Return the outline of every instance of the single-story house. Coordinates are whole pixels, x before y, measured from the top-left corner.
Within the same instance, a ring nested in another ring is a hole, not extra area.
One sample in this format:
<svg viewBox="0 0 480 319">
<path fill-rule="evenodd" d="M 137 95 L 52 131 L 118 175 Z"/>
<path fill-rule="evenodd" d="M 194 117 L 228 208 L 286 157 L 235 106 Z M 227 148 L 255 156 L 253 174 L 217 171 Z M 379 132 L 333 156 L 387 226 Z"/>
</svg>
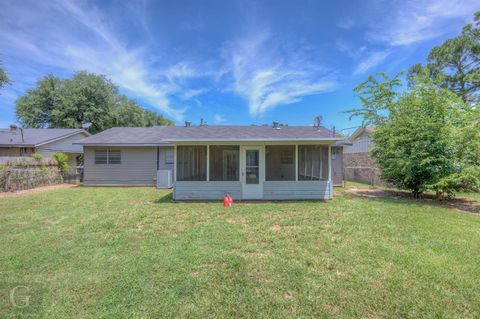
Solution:
<svg viewBox="0 0 480 319">
<path fill-rule="evenodd" d="M 348 139 L 350 145 L 345 146 L 343 152 L 343 156 L 345 179 L 348 180 L 372 184 L 375 185 L 386 185 L 386 182 L 380 178 L 380 169 L 371 154 L 371 151 L 374 146 L 371 135 L 374 130 L 374 126 L 361 126 L 351 134 Z"/>
<path fill-rule="evenodd" d="M 321 126 L 284 126 L 279 124 L 271 126 L 161 126 L 139 128 L 130 128 L 122 127 L 112 128 L 77 142 L 84 147 L 84 185 L 153 185 L 160 182 L 157 177 L 168 178 L 168 174 L 157 174 L 162 171 L 172 171 L 173 195 L 175 200 L 210 199 L 221 199 L 228 191 L 235 199 L 261 199 L 274 200 L 297 199 L 331 199 L 333 195 L 332 168 L 332 147 L 344 138 Z"/>
<path fill-rule="evenodd" d="M 20 128 L 15 125 L 11 125 L 9 129 L 0 129 L 0 157 L 10 156 L 30 156 L 35 153 L 43 155 L 45 157 L 51 157 L 56 152 L 61 152 L 67 154 L 70 167 L 76 167 L 78 163 L 78 157 L 83 154 L 83 147 L 74 143 L 91 135 L 83 129 L 42 129 Z"/>
</svg>

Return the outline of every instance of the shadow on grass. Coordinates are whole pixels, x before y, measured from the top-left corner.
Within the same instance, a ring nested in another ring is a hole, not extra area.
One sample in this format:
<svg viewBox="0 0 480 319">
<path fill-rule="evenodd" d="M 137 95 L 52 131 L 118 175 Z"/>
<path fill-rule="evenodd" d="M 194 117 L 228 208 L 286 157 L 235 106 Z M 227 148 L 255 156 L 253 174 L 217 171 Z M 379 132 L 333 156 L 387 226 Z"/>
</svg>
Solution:
<svg viewBox="0 0 480 319">
<path fill-rule="evenodd" d="M 408 203 L 423 204 L 433 205 L 445 208 L 447 208 L 472 214 L 480 215 L 480 203 L 476 201 L 464 198 L 455 198 L 443 200 L 436 200 L 433 195 L 426 194 L 421 198 L 413 198 L 409 193 L 401 191 L 374 189 L 350 189 L 345 191 L 346 194 L 350 194 L 371 199 L 394 200 L 401 200 Z"/>
<path fill-rule="evenodd" d="M 160 197 L 156 200 L 155 199 L 154 203 L 162 204 L 169 203 L 175 203 L 174 199 L 173 201 L 173 196 L 171 192 L 169 192 L 169 193 L 165 195 Z"/>
</svg>

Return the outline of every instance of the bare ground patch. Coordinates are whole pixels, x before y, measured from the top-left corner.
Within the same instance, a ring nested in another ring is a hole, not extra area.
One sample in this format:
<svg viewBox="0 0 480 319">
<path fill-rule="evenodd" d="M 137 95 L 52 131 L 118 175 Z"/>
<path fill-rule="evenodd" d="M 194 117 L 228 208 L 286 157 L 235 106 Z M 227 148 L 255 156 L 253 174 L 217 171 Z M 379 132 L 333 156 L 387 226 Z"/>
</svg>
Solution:
<svg viewBox="0 0 480 319">
<path fill-rule="evenodd" d="M 77 187 L 77 185 L 73 184 L 68 184 L 64 183 L 64 184 L 53 185 L 34 188 L 33 189 L 23 190 L 11 192 L 1 192 L 0 194 L 0 198 L 7 197 L 14 197 L 32 194 L 46 192 L 59 189 L 63 189 Z"/>
<path fill-rule="evenodd" d="M 353 188 L 346 190 L 346 193 L 352 194 L 358 196 L 370 198 L 393 199 L 406 199 L 422 203 L 426 203 L 442 207 L 447 208 L 466 213 L 475 214 L 480 215 L 480 203 L 476 201 L 464 198 L 456 198 L 441 200 L 437 200 L 433 195 L 425 194 L 420 198 L 413 198 L 410 193 L 399 191 L 393 191 L 377 189 L 369 189 Z"/>
</svg>

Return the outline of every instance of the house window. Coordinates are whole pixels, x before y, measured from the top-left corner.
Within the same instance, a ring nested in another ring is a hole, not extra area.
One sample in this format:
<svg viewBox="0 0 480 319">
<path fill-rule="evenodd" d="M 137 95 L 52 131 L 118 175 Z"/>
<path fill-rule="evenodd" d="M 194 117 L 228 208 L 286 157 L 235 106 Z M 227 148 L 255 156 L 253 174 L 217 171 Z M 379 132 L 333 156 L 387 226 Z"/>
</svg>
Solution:
<svg viewBox="0 0 480 319">
<path fill-rule="evenodd" d="M 298 145 L 298 180 L 328 180 L 328 146 L 314 145 Z"/>
<path fill-rule="evenodd" d="M 206 167 L 207 162 L 206 157 L 207 157 L 206 146 L 177 146 L 177 181 L 206 181 Z"/>
<path fill-rule="evenodd" d="M 266 181 L 295 181 L 295 145 L 270 145 L 266 147 Z"/>
<path fill-rule="evenodd" d="M 209 170 L 210 168 L 209 177 L 209 181 L 239 181 L 239 146 L 217 146 L 213 145 L 209 147 Z"/>
<path fill-rule="evenodd" d="M 121 164 L 121 151 L 119 150 L 95 150 L 95 164 Z"/>
<path fill-rule="evenodd" d="M 167 149 L 165 153 L 165 164 L 174 164 L 174 150 L 172 149 Z"/>
</svg>

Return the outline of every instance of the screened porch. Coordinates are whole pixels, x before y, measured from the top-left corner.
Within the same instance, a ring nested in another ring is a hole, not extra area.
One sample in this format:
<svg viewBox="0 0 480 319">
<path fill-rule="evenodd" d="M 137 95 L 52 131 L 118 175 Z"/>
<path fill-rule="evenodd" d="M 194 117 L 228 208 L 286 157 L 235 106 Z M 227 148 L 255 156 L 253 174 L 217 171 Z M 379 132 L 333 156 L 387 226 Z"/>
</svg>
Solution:
<svg viewBox="0 0 480 319">
<path fill-rule="evenodd" d="M 330 181 L 330 145 L 320 144 L 310 144 L 238 145 L 228 144 L 221 145 L 209 144 L 207 145 L 175 145 L 175 160 L 175 178 L 174 195 L 176 199 L 212 199 L 221 198 L 229 191 L 235 199 L 276 199 L 331 198 Z"/>
<path fill-rule="evenodd" d="M 182 146 L 178 145 L 176 149 L 176 181 L 241 181 L 240 152 L 240 145 L 190 145 Z M 325 145 L 265 145 L 265 160 L 264 164 L 265 170 L 264 181 L 300 181 L 304 180 L 325 181 L 329 180 L 329 146 Z M 246 173 L 251 180 L 260 179 L 260 157 L 261 153 L 246 153 Z"/>
</svg>

